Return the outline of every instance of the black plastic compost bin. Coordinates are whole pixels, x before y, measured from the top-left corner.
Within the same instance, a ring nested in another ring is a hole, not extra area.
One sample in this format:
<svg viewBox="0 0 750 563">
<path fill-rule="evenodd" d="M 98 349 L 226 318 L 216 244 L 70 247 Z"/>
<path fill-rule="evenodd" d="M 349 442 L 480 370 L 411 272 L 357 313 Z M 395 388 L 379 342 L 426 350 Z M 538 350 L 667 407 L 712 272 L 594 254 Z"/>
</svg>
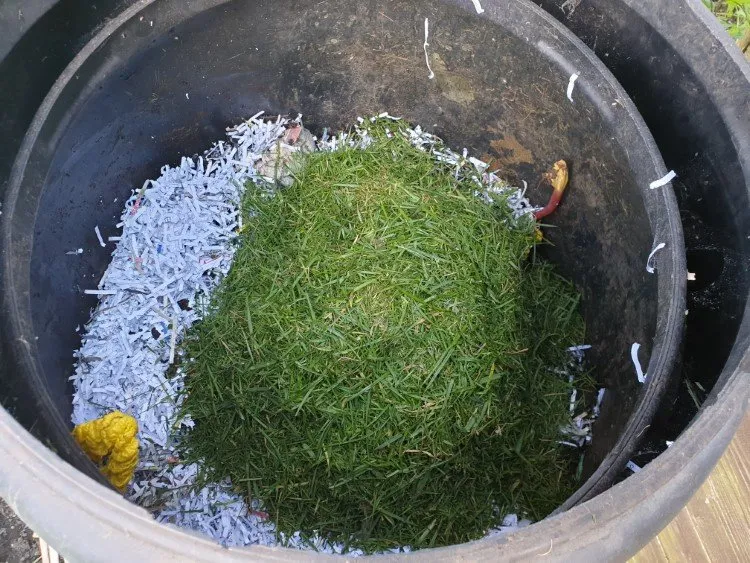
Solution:
<svg viewBox="0 0 750 563">
<path fill-rule="evenodd" d="M 607 488 L 648 426 L 674 366 L 684 311 L 684 257 L 676 208 L 669 187 L 650 191 L 647 184 L 666 173 L 647 130 L 626 96 L 597 59 L 548 15 L 523 2 L 483 2 L 487 13 L 477 16 L 470 2 L 407 3 L 171 2 L 162 1 L 115 6 L 100 3 L 101 16 L 74 12 L 63 2 L 41 17 L 8 54 L 0 68 L 8 131 L 22 131 L 67 54 L 78 49 L 96 24 L 105 24 L 57 81 L 30 126 L 8 181 L 3 211 L 4 401 L 25 424 L 74 466 L 96 475 L 68 439 L 70 353 L 76 346 L 75 325 L 84 323 L 91 303 L 79 295 L 86 278 L 97 280 L 109 258 L 95 243 L 92 226 L 113 224 L 119 209 L 112 201 L 156 174 L 160 165 L 201 149 L 220 136 L 223 127 L 257 110 L 305 113 L 313 127 L 345 125 L 358 115 L 388 110 L 431 127 L 452 145 L 495 156 L 509 179 L 530 181 L 532 198 L 540 202 L 546 195 L 534 182 L 553 160 L 564 157 L 572 166 L 571 189 L 548 231 L 556 246 L 548 254 L 581 287 L 593 351 L 590 358 L 608 392 L 589 459 L 589 480 L 564 508 Z M 69 557 L 82 559 L 171 557 L 214 558 L 218 549 L 209 542 L 155 525 L 146 514 L 85 477 L 35 441 L 3 412 L 0 421 L 6 462 L 0 474 L 3 492 L 27 521 Z M 667 512 L 632 521 L 621 508 L 652 502 L 657 488 L 632 489 L 654 472 L 649 469 L 591 501 L 510 536 L 416 555 L 525 557 L 543 553 L 563 558 L 574 553 L 627 553 Z M 640 342 L 649 381 L 640 388 L 628 355 L 632 342 Z M 437 79 L 428 82 L 422 47 L 424 17 L 431 19 L 430 53 Z M 630 526 L 631 544 L 603 542 L 618 520 Z M 645 272 L 646 256 L 657 242 L 666 242 L 653 277 Z M 295 552 L 255 549 L 250 556 L 309 557 Z M 571 73 L 580 73 L 571 104 L 564 93 Z M 73 264 L 64 252 L 82 245 L 88 251 Z M 3 141 L 14 155 L 18 140 L 11 136 Z M 232 551 L 224 555 L 243 559 L 248 552 Z"/>
</svg>

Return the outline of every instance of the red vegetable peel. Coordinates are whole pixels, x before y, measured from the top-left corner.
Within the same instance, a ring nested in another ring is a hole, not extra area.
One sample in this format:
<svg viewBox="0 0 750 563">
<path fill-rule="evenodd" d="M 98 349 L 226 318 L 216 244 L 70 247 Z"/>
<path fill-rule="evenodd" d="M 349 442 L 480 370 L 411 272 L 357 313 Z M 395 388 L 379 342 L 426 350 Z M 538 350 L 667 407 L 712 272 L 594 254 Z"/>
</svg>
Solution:
<svg viewBox="0 0 750 563">
<path fill-rule="evenodd" d="M 559 160 L 553 164 L 553 170 L 545 175 L 545 178 L 548 179 L 553 188 L 553 191 L 547 204 L 544 208 L 535 212 L 534 216 L 537 221 L 553 213 L 558 206 L 568 184 L 568 168 L 565 160 Z"/>
</svg>

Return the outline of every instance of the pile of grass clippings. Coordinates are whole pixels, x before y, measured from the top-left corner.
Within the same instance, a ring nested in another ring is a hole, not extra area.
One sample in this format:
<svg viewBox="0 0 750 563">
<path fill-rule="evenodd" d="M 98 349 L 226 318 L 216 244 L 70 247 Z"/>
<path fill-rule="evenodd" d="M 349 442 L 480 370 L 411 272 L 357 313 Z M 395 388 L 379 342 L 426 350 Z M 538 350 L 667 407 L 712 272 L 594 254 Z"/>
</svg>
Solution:
<svg viewBox="0 0 750 563">
<path fill-rule="evenodd" d="M 412 146 L 397 125 L 372 124 L 370 146 L 307 154 L 292 187 L 279 190 L 248 184 L 244 205 L 246 226 L 230 272 L 215 294 L 206 318 L 192 329 L 185 342 L 187 379 L 184 411 L 196 424 L 181 440 L 182 459 L 202 463 L 207 481 L 230 478 L 237 491 L 261 502 L 281 534 L 312 533 L 372 552 L 404 545 L 415 548 L 457 543 L 481 537 L 505 512 L 516 511 L 534 519 L 543 518 L 570 494 L 575 486 L 570 456 L 558 443 L 561 428 L 569 421 L 569 397 L 573 384 L 552 369 L 567 364 L 566 347 L 582 342 L 583 327 L 576 290 L 547 264 L 533 262 L 534 224 L 527 216 L 517 221 L 500 197 L 490 206 L 475 196 L 476 184 L 460 178 L 429 154 Z"/>
</svg>

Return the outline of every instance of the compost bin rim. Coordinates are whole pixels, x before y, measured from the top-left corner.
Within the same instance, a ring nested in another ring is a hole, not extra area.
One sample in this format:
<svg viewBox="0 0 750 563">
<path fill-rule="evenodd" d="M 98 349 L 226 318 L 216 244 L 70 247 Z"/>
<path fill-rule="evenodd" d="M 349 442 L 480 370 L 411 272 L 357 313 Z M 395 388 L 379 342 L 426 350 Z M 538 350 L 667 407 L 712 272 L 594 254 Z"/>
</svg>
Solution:
<svg viewBox="0 0 750 563">
<path fill-rule="evenodd" d="M 50 93 L 42 105 L 32 125 L 21 149 L 19 152 L 19 156 L 14 167 L 14 171 L 11 177 L 17 179 L 22 170 L 22 165 L 19 169 L 19 162 L 24 160 L 24 157 L 28 158 L 34 139 L 32 134 L 34 131 L 38 132 L 38 127 L 40 123 L 39 117 L 47 110 L 51 107 L 55 100 L 56 96 L 55 94 L 59 92 L 65 84 L 60 84 L 64 77 L 71 78 L 78 65 L 104 41 L 108 38 L 110 33 L 119 27 L 120 23 L 128 19 L 145 7 L 153 3 L 156 0 L 141 0 L 139 3 L 126 10 L 116 18 L 109 22 L 101 32 L 89 43 L 69 66 L 55 85 Z M 556 28 L 567 36 L 568 40 L 572 42 L 590 62 L 594 64 L 604 77 L 610 81 L 610 84 L 616 86 L 617 90 L 622 91 L 621 88 L 611 76 L 602 63 L 593 57 L 585 46 L 559 23 L 537 7 L 533 5 L 533 9 L 541 16 L 548 20 L 549 24 Z M 22 345 L 18 350 L 21 361 L 33 366 L 35 359 L 31 352 L 35 346 L 33 342 L 25 341 L 18 342 Z M 633 116 L 633 107 L 629 99 L 625 97 L 629 105 L 628 109 L 631 117 L 636 117 L 636 122 L 641 133 L 644 134 L 649 149 L 654 149 L 655 145 L 639 117 L 637 117 L 637 113 Z M 18 303 L 15 299 L 17 295 L 12 295 L 12 298 L 7 299 L 11 292 L 6 293 L 6 305 L 10 302 L 11 310 L 18 311 Z M 673 207 L 676 207 L 674 200 L 674 196 L 670 191 L 662 190 L 661 192 L 669 199 Z M 680 264 L 680 256 L 674 256 L 677 254 L 676 249 L 672 249 L 673 252 L 669 254 L 673 257 L 673 262 Z M 17 315 L 11 315 L 9 322 L 15 328 L 17 328 Z M 3 229 L 6 233 L 10 231 L 9 226 L 10 222 L 6 220 L 3 225 Z M 665 170 L 657 155 L 655 163 L 656 167 Z M 548 520 L 547 522 L 560 521 L 558 520 L 566 517 L 565 513 L 553 519 Z M 490 538 L 479 542 L 489 542 L 493 545 L 497 540 Z M 284 556 L 291 556 L 294 552 L 288 550 L 284 550 Z M 121 504 L 130 505 L 121 500 L 115 506 L 122 508 Z M 160 526 L 151 520 L 148 515 L 149 525 Z M 649 364 L 649 369 L 654 361 L 656 354 L 652 354 L 651 362 Z M 5 268 L 4 275 L 8 276 L 11 268 Z M 54 457 L 45 447 L 42 452 Z M 42 447 L 41 444 L 34 440 L 32 445 Z M 545 523 L 542 523 L 528 528 L 532 530 Z M 670 226 L 679 230 L 679 225 L 675 226 L 672 222 Z M 225 0 L 219 0 L 215 4 L 223 4 Z M 146 515 L 145 511 L 141 510 L 139 516 Z M 74 474 L 81 475 L 71 467 L 64 467 L 77 472 Z M 254 548 L 253 554 L 257 554 L 258 548 Z M 679 308 L 677 304 L 670 313 L 674 313 L 674 309 Z M 6 244 L 10 239 L 6 235 L 5 240 Z M 8 417 L 7 413 L 3 412 L 3 418 Z M 33 450 L 35 454 L 39 454 L 39 450 Z M 673 352 L 676 353 L 676 346 L 673 346 Z M 676 284 L 678 288 L 677 294 L 679 294 L 679 288 L 680 284 Z M 5 217 L 9 217 L 13 213 L 8 213 Z M 38 460 L 42 460 L 41 456 L 37 455 Z M 55 458 L 57 462 L 64 463 L 60 460 Z M 18 438 L 18 433 L 12 437 Z M 68 471 L 67 476 L 70 477 L 71 475 Z M 512 537 L 516 537 L 517 534 L 513 534 Z M 659 358 L 664 357 L 662 353 Z M 684 281 L 682 285 L 684 291 Z M 445 549 L 454 549 L 452 548 L 442 548 Z M 6 247 L 6 256 L 8 250 Z M 476 544 L 467 544 L 471 546 Z M 643 393 L 641 399 L 643 401 Z M 59 471 L 58 467 L 55 471 Z M 87 498 L 86 494 L 83 498 Z M 681 269 L 677 268 L 678 272 Z M 674 330 L 672 334 L 674 337 Z M 427 552 L 420 552 L 426 554 Z M 135 509 L 135 507 L 129 507 Z M 206 540 L 200 540 L 205 542 Z"/>
</svg>

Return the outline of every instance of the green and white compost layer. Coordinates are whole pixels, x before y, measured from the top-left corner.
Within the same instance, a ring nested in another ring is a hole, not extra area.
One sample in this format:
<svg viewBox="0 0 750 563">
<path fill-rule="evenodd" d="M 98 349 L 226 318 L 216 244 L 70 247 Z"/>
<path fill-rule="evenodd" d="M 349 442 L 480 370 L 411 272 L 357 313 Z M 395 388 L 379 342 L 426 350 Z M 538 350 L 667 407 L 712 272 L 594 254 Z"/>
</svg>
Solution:
<svg viewBox="0 0 750 563">
<path fill-rule="evenodd" d="M 449 151 L 438 138 L 386 116 L 359 123 L 352 131 L 314 142 L 311 154 L 294 156 L 294 179 L 283 188 L 267 180 L 269 156 L 275 172 L 291 162 L 277 157 L 299 149 L 282 145 L 292 122 L 253 119 L 230 131 L 230 143 L 220 143 L 197 160 L 187 159 L 133 195 L 122 218 L 123 233 L 111 265 L 96 291 L 103 297 L 86 331 L 75 376 L 74 422 L 83 422 L 117 407 L 139 419 L 142 460 L 128 498 L 152 510 L 158 519 L 204 532 L 227 545 L 281 544 L 355 554 L 450 544 L 475 539 L 500 526 L 544 517 L 575 488 L 576 447 L 590 440 L 591 417 L 579 413 L 575 389 L 587 384 L 570 352 L 579 357 L 583 332 L 576 291 L 547 264 L 535 262 L 532 210 L 520 191 L 505 186 L 480 161 Z"/>
</svg>

